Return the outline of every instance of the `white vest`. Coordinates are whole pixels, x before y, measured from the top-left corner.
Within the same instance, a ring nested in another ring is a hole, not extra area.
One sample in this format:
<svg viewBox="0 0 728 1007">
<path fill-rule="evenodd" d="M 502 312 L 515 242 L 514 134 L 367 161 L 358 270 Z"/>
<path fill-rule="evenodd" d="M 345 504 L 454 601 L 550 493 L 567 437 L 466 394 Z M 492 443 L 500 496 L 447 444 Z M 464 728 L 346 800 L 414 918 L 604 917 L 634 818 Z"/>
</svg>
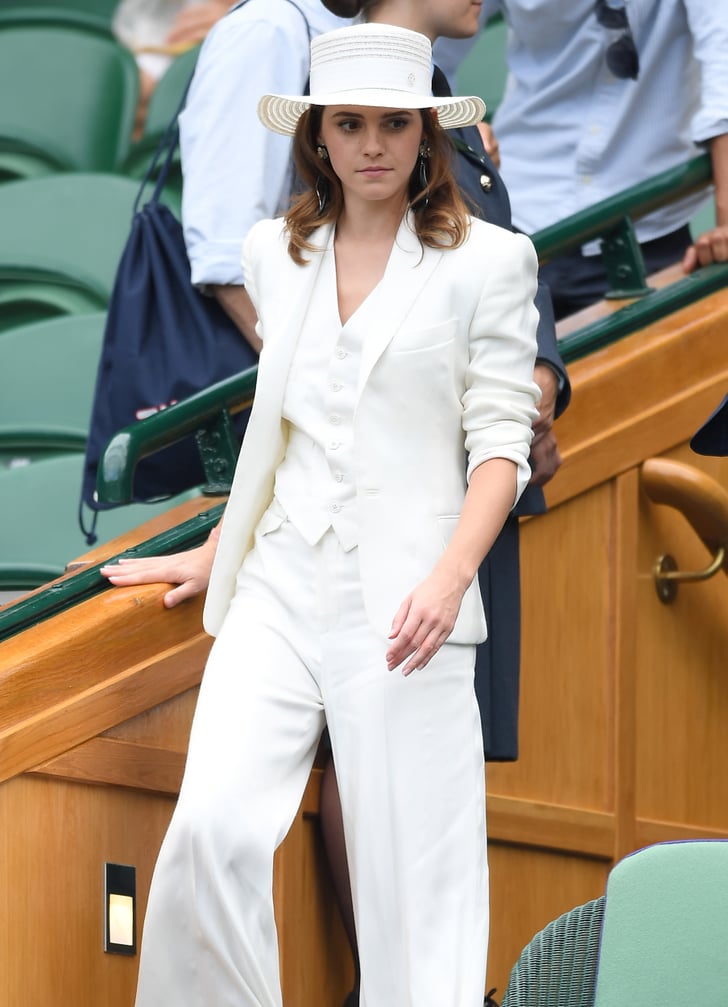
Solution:
<svg viewBox="0 0 728 1007">
<path fill-rule="evenodd" d="M 332 527 L 343 548 L 348 551 L 358 544 L 357 504 L 353 452 L 353 420 L 364 330 L 357 323 L 358 310 L 342 328 L 338 310 L 334 254 L 331 244 L 325 253 L 293 357 L 283 405 L 283 415 L 290 427 L 286 456 L 276 473 L 275 495 L 296 529 L 311 546 L 317 542 Z"/>
</svg>

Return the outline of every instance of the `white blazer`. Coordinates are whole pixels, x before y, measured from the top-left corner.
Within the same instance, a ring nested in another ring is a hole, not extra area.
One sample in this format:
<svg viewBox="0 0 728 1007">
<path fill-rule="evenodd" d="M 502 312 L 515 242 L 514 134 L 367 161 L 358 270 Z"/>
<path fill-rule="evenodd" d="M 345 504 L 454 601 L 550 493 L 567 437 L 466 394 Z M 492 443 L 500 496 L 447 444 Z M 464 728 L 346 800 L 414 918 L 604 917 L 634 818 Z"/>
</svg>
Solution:
<svg viewBox="0 0 728 1007">
<path fill-rule="evenodd" d="M 518 497 L 530 478 L 528 458 L 539 390 L 533 382 L 538 314 L 533 304 L 538 260 L 529 239 L 474 219 L 467 242 L 457 249 L 422 248 L 407 216 L 402 222 L 378 294 L 381 316 L 364 339 L 354 421 L 354 450 L 359 528 L 359 558 L 365 604 L 372 626 L 386 637 L 398 607 L 408 592 L 429 574 L 455 529 L 466 489 L 466 474 L 488 457 L 506 457 L 518 464 Z M 260 221 L 249 233 L 242 253 L 248 291 L 259 315 L 258 330 L 263 342 L 254 403 L 225 514 L 205 604 L 204 625 L 210 635 L 218 633 L 235 590 L 237 572 L 253 541 L 256 526 L 273 498 L 275 472 L 286 451 L 287 429 L 281 413 L 287 374 L 323 255 L 313 252 L 306 266 L 297 266 L 290 258 L 282 219 Z M 475 644 L 486 638 L 486 626 L 476 579 L 465 594 L 450 642 Z M 312 242 L 324 250 L 330 236 L 330 224 L 313 234 Z"/>
</svg>

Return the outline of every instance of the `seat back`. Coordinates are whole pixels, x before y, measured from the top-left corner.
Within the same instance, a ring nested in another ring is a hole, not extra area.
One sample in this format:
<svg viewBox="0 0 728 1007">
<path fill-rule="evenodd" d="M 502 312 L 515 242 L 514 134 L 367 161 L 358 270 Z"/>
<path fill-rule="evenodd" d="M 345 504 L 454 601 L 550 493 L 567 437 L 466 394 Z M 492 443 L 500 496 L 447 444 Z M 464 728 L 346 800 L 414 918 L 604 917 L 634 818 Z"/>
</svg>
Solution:
<svg viewBox="0 0 728 1007">
<path fill-rule="evenodd" d="M 175 58 L 157 84 L 150 98 L 144 129 L 144 137 L 157 136 L 161 137 L 178 108 L 194 71 L 200 48 L 196 46 Z"/>
<path fill-rule="evenodd" d="M 146 175 L 159 146 L 179 107 L 193 73 L 200 47 L 196 46 L 174 59 L 157 84 L 150 99 L 143 135 L 131 148 L 123 166 L 124 174 L 141 179 Z M 182 179 L 180 154 L 178 148 L 173 157 L 165 186 L 165 193 L 170 201 L 181 203 Z M 156 168 L 161 168 L 162 156 Z"/>
<path fill-rule="evenodd" d="M 455 93 L 479 95 L 486 102 L 486 120 L 490 122 L 503 97 L 507 75 L 506 54 L 507 26 L 503 18 L 497 17 L 488 22 L 475 43 L 457 68 Z"/>
<path fill-rule="evenodd" d="M 501 1007 L 593 1007 L 598 946 L 605 900 L 603 896 L 570 910 L 551 922 L 526 945 L 513 968 Z"/>
<path fill-rule="evenodd" d="M 29 463 L 20 467 L 0 470 L 0 590 L 27 590 L 41 585 L 62 574 L 67 563 L 88 550 L 78 522 L 79 497 L 83 466 L 83 454 L 69 452 Z M 100 513 L 96 529 L 99 543 L 105 543 L 185 500 L 200 495 L 195 489 L 173 499 L 153 504 L 135 504 Z"/>
<path fill-rule="evenodd" d="M 11 22 L 0 20 L 0 169 L 7 175 L 8 165 L 3 166 L 3 150 L 12 155 L 14 142 L 27 157 L 33 151 L 39 162 L 46 158 L 51 168 L 78 171 L 113 171 L 121 164 L 129 147 L 139 89 L 138 71 L 133 55 L 108 34 L 86 30 L 69 23 L 46 23 L 38 19 L 24 23 Z M 13 161 L 16 170 L 23 170 Z"/>
<path fill-rule="evenodd" d="M 8 182 L 0 187 L 0 331 L 34 319 L 32 310 L 34 301 L 38 303 L 40 317 L 77 311 L 99 311 L 108 303 L 121 253 L 129 235 L 138 183 L 127 178 L 101 174 L 67 173 L 37 179 Z"/>
<path fill-rule="evenodd" d="M 699 1004 L 712 1007 L 728 1002 L 728 841 L 710 840 L 655 844 L 625 858 L 612 869 L 607 883 L 605 911 L 599 955 L 595 1007 L 636 1004 L 640 1007 L 664 1007 L 668 1004 Z"/>
<path fill-rule="evenodd" d="M 22 458 L 32 458 L 40 452 L 67 450 L 84 451 L 86 443 L 97 369 L 102 345 L 106 314 L 100 312 L 81 315 L 69 315 L 0 333 L 0 465 Z"/>
<path fill-rule="evenodd" d="M 104 22 L 110 25 L 119 0 L 21 0 L 10 0 L 8 7 L 1 10 L 4 17 L 7 8 L 8 13 L 22 12 L 29 15 L 46 16 L 53 14 L 84 17 Z"/>
</svg>

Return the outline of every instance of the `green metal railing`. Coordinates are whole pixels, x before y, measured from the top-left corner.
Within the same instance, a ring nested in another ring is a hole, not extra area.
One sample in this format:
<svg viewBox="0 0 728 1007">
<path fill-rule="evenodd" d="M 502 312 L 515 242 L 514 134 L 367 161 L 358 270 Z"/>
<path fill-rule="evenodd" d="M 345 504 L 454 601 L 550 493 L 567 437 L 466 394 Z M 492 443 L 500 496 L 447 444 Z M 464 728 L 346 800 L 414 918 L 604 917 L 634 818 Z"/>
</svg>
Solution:
<svg viewBox="0 0 728 1007">
<path fill-rule="evenodd" d="M 645 283 L 644 266 L 630 221 L 708 185 L 711 180 L 710 159 L 705 154 L 537 233 L 532 238 L 542 261 L 592 240 L 601 239 L 612 296 L 640 296 L 632 303 L 560 340 L 562 356 L 568 363 L 613 342 L 713 292 L 728 285 L 728 263 L 701 269 L 664 289 L 651 292 Z M 253 399 L 257 368 L 253 368 L 119 432 L 110 443 L 100 465 L 97 486 L 100 500 L 120 504 L 131 501 L 134 473 L 140 459 L 193 433 L 197 440 L 206 480 L 203 493 L 224 493 L 229 489 L 238 451 L 229 415 L 249 405 Z M 98 592 L 108 585 L 96 565 L 19 602 L 0 615 L 0 641 Z M 219 518 L 222 508 L 218 506 L 120 555 L 145 556 L 187 549 L 201 542 Z"/>
<path fill-rule="evenodd" d="M 99 573 L 101 565 L 115 562 L 121 558 L 141 558 L 186 550 L 202 543 L 221 516 L 225 505 L 218 504 L 188 520 L 121 553 L 104 559 L 102 563 L 80 569 L 67 579 L 62 580 L 19 600 L 11 607 L 0 611 L 0 643 L 30 627 L 94 596 L 110 586 L 108 581 Z"/>
<path fill-rule="evenodd" d="M 562 357 L 567 363 L 612 343 L 728 285 L 728 265 L 717 265 L 701 269 L 661 290 L 652 290 L 647 284 L 643 259 L 634 231 L 633 221 L 661 207 L 705 188 L 712 180 L 712 169 L 709 155 L 703 154 L 682 165 L 666 171 L 536 233 L 532 237 L 541 262 L 594 240 L 600 240 L 609 287 L 606 298 L 637 298 L 634 302 L 593 323 L 587 325 L 561 339 L 559 345 Z"/>
<path fill-rule="evenodd" d="M 230 416 L 252 404 L 258 367 L 253 368 L 213 385 L 181 402 L 119 431 L 110 442 L 100 462 L 97 477 L 97 491 L 100 500 L 106 503 L 123 504 L 132 501 L 134 472 L 141 459 L 192 434 L 196 439 L 205 477 L 202 493 L 213 495 L 229 492 L 239 448 Z"/>
</svg>

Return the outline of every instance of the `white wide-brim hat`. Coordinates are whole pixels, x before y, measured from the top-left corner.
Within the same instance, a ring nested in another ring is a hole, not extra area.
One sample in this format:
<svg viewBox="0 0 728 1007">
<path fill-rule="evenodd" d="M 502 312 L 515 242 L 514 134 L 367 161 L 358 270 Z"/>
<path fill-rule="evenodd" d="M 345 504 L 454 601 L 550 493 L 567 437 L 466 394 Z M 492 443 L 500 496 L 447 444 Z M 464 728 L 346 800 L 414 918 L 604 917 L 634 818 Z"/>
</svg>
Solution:
<svg viewBox="0 0 728 1007">
<path fill-rule="evenodd" d="M 293 135 L 301 114 L 311 106 L 344 105 L 404 109 L 436 108 L 440 125 L 446 129 L 476 124 L 484 118 L 485 103 L 478 96 L 435 98 L 432 94 L 432 48 L 428 37 L 412 30 L 381 24 L 360 24 L 324 33 L 311 41 L 310 94 L 296 96 L 268 94 L 262 97 L 258 106 L 259 119 L 271 130 L 286 135 Z"/>
</svg>

